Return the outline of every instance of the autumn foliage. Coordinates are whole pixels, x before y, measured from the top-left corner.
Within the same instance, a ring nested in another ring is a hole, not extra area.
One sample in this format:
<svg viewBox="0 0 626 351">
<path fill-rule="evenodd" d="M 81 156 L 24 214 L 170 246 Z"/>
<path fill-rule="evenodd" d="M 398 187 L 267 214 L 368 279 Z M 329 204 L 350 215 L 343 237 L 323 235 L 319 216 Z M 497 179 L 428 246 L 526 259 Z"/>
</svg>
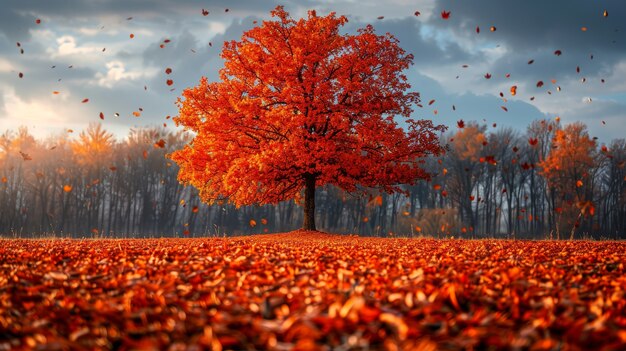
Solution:
<svg viewBox="0 0 626 351">
<path fill-rule="evenodd" d="M 372 26 L 361 28 L 356 35 L 340 34 L 341 27 L 346 24 L 348 18 L 331 13 L 323 18 L 310 10 L 307 19 L 294 20 L 279 6 L 272 13 L 273 19 L 244 33 L 240 41 L 226 42 L 221 55 L 225 62 L 218 82 L 210 83 L 203 77 L 198 86 L 185 90 L 179 100 L 180 114 L 174 121 L 195 133 L 195 139 L 183 149 L 172 153 L 171 158 L 180 165 L 179 180 L 197 187 L 203 200 L 209 203 L 227 200 L 238 205 L 257 203 L 267 204 L 300 197 L 304 187 L 305 209 L 304 228 L 314 229 L 314 195 L 316 187 L 332 184 L 352 193 L 365 187 L 379 188 L 389 192 L 401 190 L 400 184 L 410 184 L 429 175 L 419 166 L 420 158 L 442 151 L 436 135 L 446 127 L 433 125 L 432 121 L 411 119 L 412 106 L 420 102 L 418 93 L 409 91 L 410 87 L 403 72 L 412 64 L 412 56 L 405 53 L 391 34 L 377 35 Z"/>
<path fill-rule="evenodd" d="M 387 239 L 365 238 L 296 232 L 286 234 L 225 239 L 87 240 L 3 240 L 0 244 L 0 349 L 172 349 L 243 350 L 252 349 L 275 350 L 373 349 L 378 350 L 513 350 L 622 350 L 626 348 L 626 274 L 623 257 L 626 245 L 620 242 Z"/>
<path fill-rule="evenodd" d="M 553 141 L 553 146 L 547 158 L 538 164 L 547 180 L 554 197 L 555 202 L 554 206 L 557 213 L 566 215 L 567 226 L 571 229 L 571 235 L 573 236 L 574 228 L 580 226 L 582 220 L 595 214 L 595 205 L 590 201 L 592 197 L 590 184 L 593 180 L 592 173 L 595 167 L 596 142 L 588 136 L 585 125 L 579 123 L 574 123 L 556 131 Z"/>
</svg>

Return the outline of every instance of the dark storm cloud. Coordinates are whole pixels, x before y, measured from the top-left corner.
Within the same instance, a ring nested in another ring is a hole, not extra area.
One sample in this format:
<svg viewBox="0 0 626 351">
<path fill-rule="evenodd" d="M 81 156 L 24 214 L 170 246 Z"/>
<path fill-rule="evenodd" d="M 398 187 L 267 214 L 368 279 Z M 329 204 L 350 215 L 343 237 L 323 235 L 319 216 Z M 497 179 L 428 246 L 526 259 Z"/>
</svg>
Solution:
<svg viewBox="0 0 626 351">
<path fill-rule="evenodd" d="M 417 20 L 413 17 L 407 17 L 399 19 L 393 19 L 384 21 L 368 22 L 372 24 L 379 35 L 390 33 L 394 35 L 398 40 L 400 45 L 406 52 L 414 55 L 414 63 L 418 66 L 422 64 L 429 64 L 435 61 L 441 63 L 446 63 L 459 62 L 463 60 L 467 60 L 471 55 L 463 50 L 458 44 L 452 43 L 444 48 L 438 45 L 434 38 L 430 38 L 426 39 L 419 34 L 422 23 Z M 357 19 L 349 22 L 346 28 L 346 32 L 351 33 L 356 33 L 357 28 L 362 28 L 368 24 Z M 482 57 L 477 57 L 474 59 L 479 59 Z"/>
<path fill-rule="evenodd" d="M 182 89 L 197 85 L 201 76 L 205 76 L 211 81 L 218 80 L 218 72 L 223 66 L 223 62 L 219 55 L 222 49 L 224 42 L 239 39 L 244 31 L 253 27 L 253 21 L 260 19 L 255 17 L 247 17 L 240 20 L 235 20 L 226 29 L 224 33 L 218 34 L 211 38 L 198 38 L 188 31 L 183 32 L 172 40 L 172 47 L 160 48 L 157 42 L 150 46 L 142 53 L 144 64 L 158 67 L 160 71 L 149 83 L 158 91 L 166 92 L 171 89 L 163 83 L 168 79 L 173 79 L 174 87 Z M 166 68 L 171 68 L 172 72 L 169 76 L 164 72 Z"/>
<path fill-rule="evenodd" d="M 432 16 L 430 23 L 439 27 L 455 26 L 457 31 L 475 37 L 474 32 L 476 26 L 481 26 L 484 34 L 492 35 L 496 40 L 501 39 L 516 50 L 532 51 L 539 47 L 548 47 L 561 48 L 584 52 L 591 48 L 607 51 L 623 52 L 626 42 L 621 32 L 626 14 L 626 2 L 605 0 L 589 1 L 584 0 L 558 1 L 528 0 L 524 1 L 508 0 L 497 1 L 483 0 L 463 1 L 439 0 L 435 10 L 436 14 L 444 10 L 452 11 L 451 20 L 444 21 L 438 16 Z M 492 25 L 498 27 L 495 33 L 487 33 Z M 603 17 L 603 9 L 609 10 L 609 17 Z M 582 26 L 589 29 L 585 32 L 581 31 Z"/>
<path fill-rule="evenodd" d="M 510 53 L 495 63 L 493 69 L 496 73 L 517 72 L 534 80 L 547 75 L 574 76 L 576 66 L 584 66 L 585 74 L 596 74 L 624 57 L 626 50 L 623 20 L 626 16 L 626 2 L 601 0 L 597 1 L 584 1 L 580 0 L 568 1 L 566 5 L 560 1 L 543 1 L 539 0 L 517 1 L 491 1 L 485 0 L 467 1 L 439 0 L 435 10 L 436 15 L 444 10 L 452 12 L 451 19 L 446 21 L 437 15 L 432 17 L 429 23 L 442 30 L 452 30 L 458 39 L 478 45 L 504 45 Z M 476 34 L 474 29 L 478 26 L 482 29 L 481 34 Z M 561 50 L 562 56 L 553 55 L 556 50 Z M 609 16 L 603 17 L 604 8 L 608 10 Z M 498 29 L 494 32 L 489 31 L 490 26 L 494 26 Z M 526 64 L 530 60 L 535 60 L 533 65 Z M 581 27 L 586 27 L 587 31 L 582 31 Z M 589 59 L 594 54 L 594 60 Z"/>
<path fill-rule="evenodd" d="M 0 32 L 12 41 L 26 40 L 30 38 L 29 30 L 37 28 L 35 21 L 38 17 L 43 19 L 42 25 L 47 25 L 47 19 L 66 25 L 75 22 L 89 22 L 93 19 L 109 16 L 119 17 L 121 21 L 128 17 L 135 17 L 139 20 L 156 20 L 160 22 L 171 21 L 178 23 L 194 20 L 192 15 L 203 17 L 200 11 L 204 8 L 210 11 L 208 18 L 225 15 L 225 8 L 229 8 L 228 16 L 244 16 L 253 13 L 265 13 L 276 6 L 273 1 L 256 1 L 241 3 L 236 3 L 226 0 L 213 1 L 187 0 L 168 1 L 164 0 L 111 0 L 105 1 L 87 0 L 42 1 L 4 0 L 2 4 L 2 11 L 0 11 Z"/>
</svg>

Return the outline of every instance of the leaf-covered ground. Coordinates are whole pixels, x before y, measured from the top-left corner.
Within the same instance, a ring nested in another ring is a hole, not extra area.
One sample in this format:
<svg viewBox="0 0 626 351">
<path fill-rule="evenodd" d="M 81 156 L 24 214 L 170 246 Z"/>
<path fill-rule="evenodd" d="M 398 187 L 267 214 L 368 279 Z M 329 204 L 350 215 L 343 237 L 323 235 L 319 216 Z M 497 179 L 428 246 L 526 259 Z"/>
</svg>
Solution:
<svg viewBox="0 0 626 351">
<path fill-rule="evenodd" d="M 626 243 L 621 242 L 388 239 L 345 237 L 303 232 L 228 239 L 51 240 L 0 240 L 0 349 L 161 349 L 184 350 L 210 349 L 341 350 L 358 349 L 479 350 L 488 349 L 545 350 L 626 350 L 626 277 L 625 273 Z"/>
</svg>

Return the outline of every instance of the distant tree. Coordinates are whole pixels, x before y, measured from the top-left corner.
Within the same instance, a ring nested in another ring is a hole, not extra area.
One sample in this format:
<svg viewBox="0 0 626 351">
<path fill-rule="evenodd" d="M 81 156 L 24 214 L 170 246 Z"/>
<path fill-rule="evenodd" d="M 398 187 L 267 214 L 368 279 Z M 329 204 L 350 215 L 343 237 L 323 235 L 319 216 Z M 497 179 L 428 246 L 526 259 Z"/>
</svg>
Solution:
<svg viewBox="0 0 626 351">
<path fill-rule="evenodd" d="M 580 220 L 587 215 L 593 215 L 595 211 L 594 205 L 591 201 L 593 196 L 592 191 L 590 174 L 595 167 L 594 159 L 596 144 L 589 136 L 585 125 L 581 123 L 572 123 L 556 131 L 551 150 L 546 158 L 539 165 L 552 191 L 556 191 L 558 195 L 555 210 L 566 215 L 566 219 L 572 227 L 572 237 L 576 227 L 580 226 Z"/>
<path fill-rule="evenodd" d="M 433 125 L 432 121 L 411 119 L 412 106 L 419 102 L 419 93 L 412 92 L 403 71 L 411 65 L 413 57 L 400 48 L 397 40 L 391 34 L 377 35 L 371 25 L 360 29 L 356 35 L 340 34 L 340 28 L 349 20 L 333 13 L 321 18 L 312 10 L 306 19 L 295 20 L 280 6 L 270 13 L 277 20 L 269 21 L 244 33 L 241 40 L 226 42 L 221 55 L 225 62 L 219 82 L 209 83 L 204 76 L 198 86 L 185 90 L 179 100 L 180 114 L 174 121 L 195 133 L 195 139 L 181 150 L 172 153 L 171 158 L 180 166 L 179 181 L 198 187 L 201 198 L 208 203 L 228 201 L 237 205 L 277 203 L 282 200 L 298 198 L 304 188 L 304 229 L 315 230 L 315 187 L 332 184 L 351 193 L 365 187 L 379 188 L 387 192 L 402 191 L 401 184 L 428 177 L 428 173 L 420 166 L 420 158 L 441 152 L 437 134 L 446 128 Z M 401 122 L 394 121 L 395 116 L 403 117 Z"/>
<path fill-rule="evenodd" d="M 484 164 L 483 150 L 487 143 L 486 126 L 481 126 L 476 123 L 469 123 L 452 135 L 450 143 L 451 149 L 446 158 L 445 163 L 449 172 L 448 188 L 453 206 L 457 208 L 462 222 L 466 225 L 472 228 L 477 228 L 478 224 L 477 214 L 479 204 L 482 199 L 478 195 L 480 190 L 479 183 L 480 178 L 484 171 L 483 166 L 480 161 L 482 157 Z"/>
</svg>

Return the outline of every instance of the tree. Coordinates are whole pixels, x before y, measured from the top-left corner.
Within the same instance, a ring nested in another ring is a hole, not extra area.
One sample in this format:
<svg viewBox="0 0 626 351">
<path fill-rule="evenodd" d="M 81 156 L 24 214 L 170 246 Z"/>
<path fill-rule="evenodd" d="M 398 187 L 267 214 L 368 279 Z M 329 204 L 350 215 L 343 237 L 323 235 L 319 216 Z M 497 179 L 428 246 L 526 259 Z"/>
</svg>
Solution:
<svg viewBox="0 0 626 351">
<path fill-rule="evenodd" d="M 228 201 L 236 205 L 276 203 L 288 199 L 299 199 L 304 188 L 304 229 L 315 230 L 315 187 L 330 184 L 351 192 L 367 187 L 378 188 L 387 192 L 401 191 L 400 185 L 428 177 L 428 173 L 420 166 L 420 158 L 442 152 L 437 136 L 446 127 L 433 125 L 432 121 L 411 119 L 413 105 L 419 103 L 419 92 L 409 92 L 410 86 L 402 72 L 412 64 L 412 55 L 406 54 L 392 35 L 376 35 L 372 26 L 360 29 L 356 35 L 339 34 L 348 19 L 333 13 L 321 18 L 312 10 L 306 19 L 295 20 L 279 5 L 271 14 L 275 19 L 245 32 L 240 40 L 225 43 L 221 56 L 225 61 L 219 82 L 209 83 L 204 76 L 198 86 L 186 89 L 178 101 L 180 110 L 176 123 L 195 133 L 194 141 L 169 156 L 180 166 L 179 181 L 198 187 L 201 198 L 208 203 Z M 401 123 L 394 121 L 395 116 L 402 117 Z"/>
<path fill-rule="evenodd" d="M 556 191 L 560 196 L 560 206 L 554 208 L 559 212 L 565 211 L 569 224 L 573 224 L 570 238 L 573 237 L 575 228 L 580 226 L 580 220 L 583 215 L 594 215 L 595 209 L 592 201 L 592 191 L 590 174 L 595 167 L 595 157 L 596 142 L 590 138 L 584 124 L 580 123 L 572 123 L 556 131 L 553 142 L 553 147 L 546 159 L 539 163 L 543 174 L 546 178 L 552 191 Z"/>
<path fill-rule="evenodd" d="M 483 154 L 484 147 L 487 143 L 486 130 L 486 126 L 480 126 L 476 123 L 470 123 L 457 131 L 453 136 L 450 143 L 451 149 L 446 158 L 446 165 L 450 172 L 450 176 L 448 181 L 448 185 L 452 203 L 458 208 L 460 217 L 462 222 L 472 228 L 478 228 L 478 208 L 480 201 L 479 195 L 480 188 L 478 184 L 483 171 L 480 161 Z M 476 205 L 472 206 L 475 201 Z"/>
</svg>

